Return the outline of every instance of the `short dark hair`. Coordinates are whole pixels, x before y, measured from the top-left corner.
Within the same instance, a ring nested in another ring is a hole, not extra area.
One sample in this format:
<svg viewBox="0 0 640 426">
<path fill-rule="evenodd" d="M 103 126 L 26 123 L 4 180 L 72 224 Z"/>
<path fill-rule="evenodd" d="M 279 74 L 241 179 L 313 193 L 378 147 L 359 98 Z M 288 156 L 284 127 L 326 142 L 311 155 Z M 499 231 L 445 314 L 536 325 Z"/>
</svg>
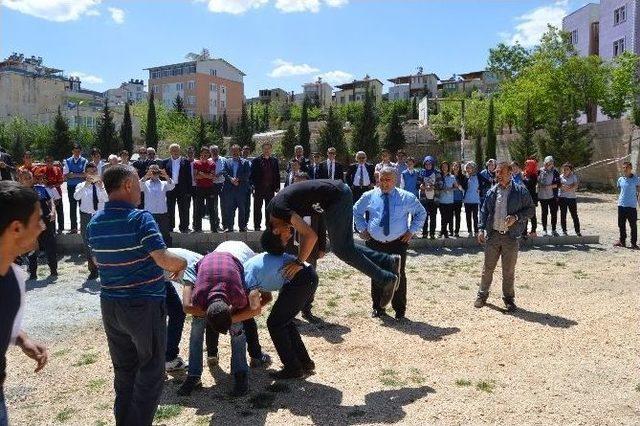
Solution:
<svg viewBox="0 0 640 426">
<path fill-rule="evenodd" d="M 272 229 L 268 228 L 268 229 L 264 231 L 261 237 L 260 242 L 263 250 L 270 254 L 275 255 L 281 255 L 285 253 L 285 248 L 279 235 L 274 234 Z"/>
<path fill-rule="evenodd" d="M 628 167 L 633 167 L 632 163 L 630 161 L 626 161 L 622 163 L 623 167 L 630 166 Z"/>
<path fill-rule="evenodd" d="M 95 163 L 91 162 L 90 162 L 88 163 L 87 163 L 85 167 L 85 171 L 89 168 L 97 169 L 97 165 Z"/>
<path fill-rule="evenodd" d="M 129 152 L 126 150 L 121 150 L 119 154 L 120 156 L 125 155 L 129 156 Z"/>
<path fill-rule="evenodd" d="M 206 313 L 206 319 L 207 325 L 217 332 L 222 334 L 226 334 L 232 325 L 232 319 L 229 305 L 223 299 L 216 299 L 211 302 L 208 307 Z"/>
<path fill-rule="evenodd" d="M 122 186 L 123 182 L 135 175 L 135 179 L 138 177 L 137 172 L 130 166 L 122 164 L 117 164 L 119 165 L 114 165 L 105 170 L 102 178 L 106 192 L 109 194 L 117 190 Z"/>
<path fill-rule="evenodd" d="M 73 146 L 72 150 L 80 150 L 82 149 L 80 144 L 78 143 L 74 143 Z"/>
<path fill-rule="evenodd" d="M 101 155 L 101 150 L 99 148 L 95 147 L 91 150 L 91 156 L 96 155 Z"/>
<path fill-rule="evenodd" d="M 566 168 L 565 167 L 570 169 L 571 170 L 575 169 L 574 168 L 574 167 L 571 163 L 567 162 L 562 165 L 562 168 Z"/>
<path fill-rule="evenodd" d="M 17 182 L 5 180 L 0 182 L 0 205 L 5 206 L 0 209 L 0 235 L 2 235 L 12 222 L 17 220 L 26 226 L 36 207 L 38 201 L 38 197 L 34 190 L 26 187 Z"/>
</svg>

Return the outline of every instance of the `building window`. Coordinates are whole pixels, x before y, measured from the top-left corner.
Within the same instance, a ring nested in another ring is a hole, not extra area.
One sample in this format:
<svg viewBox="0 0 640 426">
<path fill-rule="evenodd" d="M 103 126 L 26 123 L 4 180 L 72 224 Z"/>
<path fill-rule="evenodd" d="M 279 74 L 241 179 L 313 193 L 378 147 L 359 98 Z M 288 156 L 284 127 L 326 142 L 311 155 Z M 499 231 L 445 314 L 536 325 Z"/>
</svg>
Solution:
<svg viewBox="0 0 640 426">
<path fill-rule="evenodd" d="M 577 45 L 578 43 L 578 30 L 576 29 L 572 31 L 571 32 L 571 44 L 573 45 Z"/>
<path fill-rule="evenodd" d="M 195 105 L 196 101 L 196 97 L 194 96 L 188 96 L 187 99 L 187 103 L 190 105 Z"/>
<path fill-rule="evenodd" d="M 224 109 L 226 106 L 226 104 L 224 100 L 221 100 L 220 103 L 220 107 Z"/>
<path fill-rule="evenodd" d="M 213 76 L 217 76 L 217 70 L 215 69 L 210 69 L 210 75 Z"/>
<path fill-rule="evenodd" d="M 613 57 L 616 57 L 624 53 L 625 49 L 624 38 L 623 38 L 613 42 Z"/>
<path fill-rule="evenodd" d="M 189 65 L 187 69 L 187 73 L 189 74 L 194 73 L 196 73 L 196 66 L 194 65 Z"/>
<path fill-rule="evenodd" d="M 188 88 L 189 90 L 193 90 L 195 87 L 195 81 L 188 81 Z"/>
<path fill-rule="evenodd" d="M 159 89 L 158 85 L 153 85 L 152 88 L 153 93 L 157 93 L 155 94 L 159 93 Z"/>
<path fill-rule="evenodd" d="M 626 5 L 621 7 L 614 10 L 614 25 L 617 25 L 626 21 Z"/>
<path fill-rule="evenodd" d="M 227 93 L 226 92 L 226 88 L 225 86 L 221 86 L 222 95 L 223 94 Z"/>
<path fill-rule="evenodd" d="M 184 87 L 184 83 L 180 82 L 178 83 L 176 83 L 176 90 L 181 91 L 182 91 Z"/>
<path fill-rule="evenodd" d="M 210 91 L 213 92 L 217 92 L 217 85 L 215 83 L 211 83 L 210 86 Z"/>
</svg>

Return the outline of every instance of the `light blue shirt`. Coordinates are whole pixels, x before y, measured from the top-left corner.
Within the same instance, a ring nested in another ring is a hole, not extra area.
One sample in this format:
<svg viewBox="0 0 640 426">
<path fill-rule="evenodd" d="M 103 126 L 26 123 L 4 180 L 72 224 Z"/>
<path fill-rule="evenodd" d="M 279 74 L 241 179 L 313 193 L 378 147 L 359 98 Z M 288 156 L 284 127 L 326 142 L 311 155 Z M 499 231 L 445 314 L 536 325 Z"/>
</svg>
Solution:
<svg viewBox="0 0 640 426">
<path fill-rule="evenodd" d="M 640 185 L 640 178 L 635 174 L 630 177 L 623 176 L 619 177 L 617 184 L 618 188 L 620 189 L 620 193 L 618 201 L 618 206 L 622 207 L 626 207 L 637 208 L 637 196 L 638 188 Z"/>
<path fill-rule="evenodd" d="M 456 178 L 451 174 L 443 176 L 443 191 L 440 192 L 439 198 L 440 204 L 453 204 L 454 200 L 453 188 L 456 181 Z"/>
<path fill-rule="evenodd" d="M 243 264 L 244 269 L 246 286 L 250 290 L 258 288 L 265 291 L 279 291 L 288 281 L 283 274 L 283 269 L 286 264 L 296 260 L 295 256 L 289 254 L 277 255 L 273 255 L 265 252 L 256 255 Z"/>
<path fill-rule="evenodd" d="M 373 239 L 382 242 L 388 242 L 396 240 L 408 231 L 414 234 L 421 230 L 426 219 L 426 211 L 415 195 L 403 189 L 395 188 L 389 193 L 390 216 L 389 221 L 389 235 L 385 235 L 381 221 L 384 211 L 384 201 L 383 194 L 379 187 L 364 193 L 360 199 L 356 202 L 353 208 L 354 221 L 359 232 L 366 229 Z M 365 212 L 369 212 L 369 223 L 365 218 Z M 409 224 L 409 216 L 411 216 L 411 221 Z"/>
<path fill-rule="evenodd" d="M 200 254 L 183 248 L 167 248 L 169 252 L 185 259 L 187 263 L 187 267 L 184 271 L 182 278 L 182 283 L 188 285 L 193 285 L 196 280 L 196 264 L 204 257 Z M 167 278 L 169 273 L 165 271 L 165 275 Z"/>
<path fill-rule="evenodd" d="M 469 204 L 479 204 L 480 202 L 479 187 L 479 183 L 477 174 L 469 176 L 467 183 L 467 189 L 465 192 L 463 202 Z"/>
</svg>

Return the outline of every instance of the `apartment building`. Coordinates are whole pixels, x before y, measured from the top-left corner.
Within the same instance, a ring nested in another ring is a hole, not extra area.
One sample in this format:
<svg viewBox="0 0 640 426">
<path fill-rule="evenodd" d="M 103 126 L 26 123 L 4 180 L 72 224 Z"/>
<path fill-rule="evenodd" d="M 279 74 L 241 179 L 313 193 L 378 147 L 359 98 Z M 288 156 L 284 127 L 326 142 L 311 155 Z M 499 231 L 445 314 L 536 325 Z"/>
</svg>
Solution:
<svg viewBox="0 0 640 426">
<path fill-rule="evenodd" d="M 389 101 L 400 100 L 408 100 L 414 97 L 422 98 L 423 96 L 433 97 L 437 94 L 439 77 L 434 73 L 423 74 L 423 70 L 420 66 L 417 73 L 412 75 L 397 77 L 387 80 L 395 85 L 389 89 Z"/>
<path fill-rule="evenodd" d="M 327 108 L 332 104 L 333 89 L 331 85 L 325 82 L 319 77 L 317 81 L 304 84 L 302 94 L 304 99 L 305 97 L 309 99 L 312 103 L 317 105 L 323 108 Z"/>
<path fill-rule="evenodd" d="M 148 93 L 144 89 L 144 80 L 132 79 L 127 82 L 123 82 L 119 87 L 108 90 L 104 92 L 104 95 L 108 100 L 110 106 L 124 105 L 125 102 L 134 103 L 146 100 Z"/>
<path fill-rule="evenodd" d="M 272 89 L 263 89 L 259 90 L 259 95 L 257 99 L 260 102 L 264 104 L 269 104 L 273 102 L 280 103 L 286 103 L 290 102 L 291 98 L 291 94 L 283 89 L 279 88 Z"/>
<path fill-rule="evenodd" d="M 335 86 L 339 90 L 334 93 L 334 102 L 339 105 L 355 102 L 364 101 L 366 89 L 368 89 L 373 91 L 374 100 L 376 104 L 382 101 L 382 91 L 383 83 L 378 79 L 372 79 L 367 75 L 361 80 L 354 80 L 353 82 Z"/>
<path fill-rule="evenodd" d="M 627 51 L 640 55 L 640 0 L 602 0 L 600 4 L 600 12 L 599 27 L 600 31 L 599 44 L 599 55 L 604 59 L 611 59 Z"/>
<path fill-rule="evenodd" d="M 178 95 L 183 99 L 186 113 L 190 116 L 202 116 L 209 120 L 216 120 L 226 111 L 228 119 L 232 124 L 239 121 L 244 100 L 244 86 L 243 79 L 245 75 L 242 71 L 222 58 L 211 58 L 208 52 L 204 51 L 199 55 L 194 55 L 190 61 L 148 68 L 149 74 L 148 89 L 153 92 L 155 100 L 168 108 L 172 108 L 174 101 Z"/>
<path fill-rule="evenodd" d="M 595 3 L 589 3 L 563 18 L 562 26 L 564 31 L 571 34 L 571 42 L 581 56 L 599 55 L 599 27 L 600 5 Z"/>
</svg>

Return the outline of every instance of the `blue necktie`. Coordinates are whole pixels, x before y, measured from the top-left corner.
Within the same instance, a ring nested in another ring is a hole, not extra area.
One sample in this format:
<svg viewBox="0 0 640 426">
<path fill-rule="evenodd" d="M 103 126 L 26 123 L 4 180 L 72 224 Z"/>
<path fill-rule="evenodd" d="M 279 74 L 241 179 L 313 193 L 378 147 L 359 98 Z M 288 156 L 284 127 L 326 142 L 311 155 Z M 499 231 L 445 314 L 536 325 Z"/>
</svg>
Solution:
<svg viewBox="0 0 640 426">
<path fill-rule="evenodd" d="M 383 228 L 383 232 L 386 237 L 390 234 L 390 212 L 389 193 L 383 193 L 384 207 L 383 214 L 381 220 L 381 225 Z"/>
</svg>

